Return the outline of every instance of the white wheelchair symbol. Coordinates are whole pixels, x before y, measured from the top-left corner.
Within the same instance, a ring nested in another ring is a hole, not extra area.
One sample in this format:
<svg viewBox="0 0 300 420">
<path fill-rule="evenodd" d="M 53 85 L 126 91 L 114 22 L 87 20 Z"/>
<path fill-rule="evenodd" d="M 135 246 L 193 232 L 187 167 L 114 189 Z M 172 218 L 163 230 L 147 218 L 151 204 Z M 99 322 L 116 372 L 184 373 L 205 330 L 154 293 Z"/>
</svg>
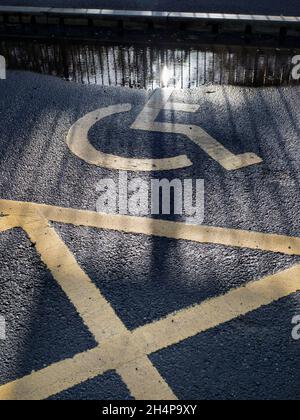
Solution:
<svg viewBox="0 0 300 420">
<path fill-rule="evenodd" d="M 236 155 L 232 153 L 200 127 L 195 125 L 156 122 L 156 120 L 161 110 L 163 109 L 188 112 L 195 112 L 199 109 L 198 105 L 169 102 L 173 89 L 159 89 L 154 93 L 133 124 L 130 129 L 165 133 L 182 134 L 199 146 L 205 153 L 217 162 L 224 168 L 229 171 L 240 169 L 252 165 L 261 163 L 262 159 L 254 153 L 247 153 Z M 71 127 L 67 136 L 67 144 L 73 154 L 90 164 L 109 169 L 131 171 L 160 171 L 171 170 L 189 167 L 193 164 L 189 158 L 185 155 L 180 155 L 173 157 L 158 159 L 124 158 L 117 155 L 104 153 L 94 148 L 88 140 L 88 135 L 89 131 L 94 124 L 106 117 L 116 114 L 130 111 L 132 108 L 130 104 L 119 104 L 99 109 L 89 113 L 80 119 Z"/>
</svg>

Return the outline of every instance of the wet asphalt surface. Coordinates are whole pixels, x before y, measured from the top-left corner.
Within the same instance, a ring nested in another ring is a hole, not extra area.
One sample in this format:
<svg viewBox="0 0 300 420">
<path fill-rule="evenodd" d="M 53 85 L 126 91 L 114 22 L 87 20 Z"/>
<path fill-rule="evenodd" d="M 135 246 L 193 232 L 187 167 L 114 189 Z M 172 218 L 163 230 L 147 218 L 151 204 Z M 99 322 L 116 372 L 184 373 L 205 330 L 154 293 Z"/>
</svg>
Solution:
<svg viewBox="0 0 300 420">
<path fill-rule="evenodd" d="M 150 10 L 159 11 L 198 12 L 233 13 L 291 15 L 299 15 L 300 11 L 300 5 L 298 0 L 288 0 L 284 1 L 278 0 L 256 0 L 252 1 L 242 0 L 150 0 L 82 0 L 50 0 L 0 0 L 0 5 L 6 5 L 52 7 L 70 7 L 93 8 L 98 8 L 128 10 Z"/>
<path fill-rule="evenodd" d="M 128 129 L 152 93 L 119 87 L 82 86 L 53 77 L 21 72 L 8 72 L 8 79 L 1 82 L 0 114 L 0 198 L 51 204 L 66 207 L 95 210 L 97 198 L 96 183 L 103 177 L 117 178 L 117 172 L 92 166 L 72 155 L 65 142 L 66 135 L 70 127 L 78 118 L 95 109 L 119 103 L 132 103 L 132 112 L 118 116 L 113 116 L 94 126 L 89 135 L 92 144 L 103 151 L 123 156 L 160 157 L 188 154 L 194 165 L 183 170 L 152 174 L 156 178 L 200 178 L 205 180 L 205 224 L 210 225 L 300 236 L 299 199 L 299 175 L 300 89 L 295 87 L 262 89 L 212 86 L 174 92 L 172 100 L 200 104 L 200 110 L 194 115 L 181 112 L 162 111 L 158 120 L 200 125 L 234 153 L 254 152 L 264 159 L 262 164 L 232 172 L 226 171 L 191 142 L 179 135 L 139 132 Z M 289 267 L 300 261 L 298 257 L 219 246 L 206 245 L 63 225 L 54 223 L 55 228 L 71 250 L 82 267 L 101 291 L 130 330 L 158 319 L 170 313 L 224 293 L 230 289 Z M 300 292 L 271 305 L 151 355 L 150 359 L 180 399 L 300 399 L 300 369 L 299 342 L 292 339 L 292 318 L 300 313 Z M 51 276 L 22 230 L 15 230 L 0 234 L 0 314 L 6 317 L 8 338 L 0 343 L 0 384 L 6 383 L 93 347 L 97 344 Z M 130 392 L 117 374 L 109 372 L 103 376 L 79 385 L 54 397 L 58 399 L 130 399 Z M 148 181 L 151 174 L 137 173 L 128 177 L 139 176 Z M 184 217 L 175 219 L 184 222 Z"/>
</svg>

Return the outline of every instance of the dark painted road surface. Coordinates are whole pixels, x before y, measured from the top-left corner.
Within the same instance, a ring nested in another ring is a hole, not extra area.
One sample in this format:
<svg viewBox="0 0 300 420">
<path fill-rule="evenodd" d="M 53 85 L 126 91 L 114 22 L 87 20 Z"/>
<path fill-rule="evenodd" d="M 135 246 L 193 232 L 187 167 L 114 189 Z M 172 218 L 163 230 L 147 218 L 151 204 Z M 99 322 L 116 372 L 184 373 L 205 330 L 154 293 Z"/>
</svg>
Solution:
<svg viewBox="0 0 300 420">
<path fill-rule="evenodd" d="M 95 211 L 97 198 L 96 183 L 103 177 L 117 178 L 117 172 L 90 165 L 71 153 L 65 141 L 68 130 L 77 119 L 98 108 L 130 102 L 133 111 L 110 117 L 96 124 L 89 134 L 90 141 L 97 148 L 107 153 L 146 158 L 187 154 L 194 164 L 190 168 L 153 174 L 155 178 L 205 179 L 205 225 L 300 236 L 299 198 L 300 164 L 299 144 L 300 124 L 300 88 L 255 89 L 213 86 L 174 92 L 171 100 L 200 105 L 195 115 L 183 112 L 161 111 L 159 121 L 199 125 L 234 153 L 253 152 L 263 158 L 263 163 L 232 172 L 227 171 L 186 138 L 178 135 L 133 131 L 129 128 L 152 93 L 122 88 L 77 85 L 54 77 L 22 72 L 8 72 L 8 80 L 1 80 L 0 121 L 0 199 L 18 200 Z M 139 327 L 161 319 L 169 314 L 223 294 L 231 290 L 300 263 L 300 257 L 268 252 L 116 232 L 56 223 L 54 227 L 76 258 L 81 267 L 111 305 L 128 330 L 132 331 Z M 300 342 L 292 339 L 292 318 L 300 314 L 300 293 L 293 293 L 287 297 L 151 354 L 149 359 L 179 399 L 278 399 L 300 399 Z M 37 249 L 20 229 L 0 233 L 0 315 L 6 316 L 7 338 L 0 341 L 0 384 L 5 384 L 96 347 L 96 342 L 40 257 Z M 132 399 L 130 387 L 114 370 L 85 381 L 81 381 L 51 397 L 61 399 Z M 149 180 L 150 174 L 129 174 Z"/>
<path fill-rule="evenodd" d="M 241 0 L 148 0 L 80 0 L 0 0 L 0 5 L 16 5 L 50 7 L 67 7 L 96 8 L 114 9 L 141 10 L 169 11 L 204 12 L 237 13 L 285 15 L 300 15 L 300 5 L 298 0 L 288 0 L 284 1 L 278 0 L 255 0 L 255 1 Z"/>
</svg>

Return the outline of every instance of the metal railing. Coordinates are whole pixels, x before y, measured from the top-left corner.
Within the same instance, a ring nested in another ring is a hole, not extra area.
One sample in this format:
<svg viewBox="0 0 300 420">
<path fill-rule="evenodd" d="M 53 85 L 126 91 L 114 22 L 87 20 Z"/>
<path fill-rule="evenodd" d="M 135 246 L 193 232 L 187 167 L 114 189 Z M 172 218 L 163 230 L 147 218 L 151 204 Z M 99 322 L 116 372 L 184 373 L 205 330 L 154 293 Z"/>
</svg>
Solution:
<svg viewBox="0 0 300 420">
<path fill-rule="evenodd" d="M 270 86 L 299 83 L 291 79 L 292 64 L 292 57 L 298 52 L 287 49 L 258 49 L 251 47 L 230 47 L 202 46 L 198 48 L 171 48 L 148 46 L 143 47 L 139 46 L 104 45 L 97 42 L 89 42 L 81 43 L 73 41 L 49 42 L 42 41 L 13 40 L 0 41 L 0 54 L 5 57 L 8 69 L 24 70 L 62 77 L 66 80 L 89 84 L 95 84 L 109 86 L 124 86 L 151 89 L 164 86 L 171 86 L 179 88 L 191 88 L 209 84 L 255 86 Z"/>
</svg>

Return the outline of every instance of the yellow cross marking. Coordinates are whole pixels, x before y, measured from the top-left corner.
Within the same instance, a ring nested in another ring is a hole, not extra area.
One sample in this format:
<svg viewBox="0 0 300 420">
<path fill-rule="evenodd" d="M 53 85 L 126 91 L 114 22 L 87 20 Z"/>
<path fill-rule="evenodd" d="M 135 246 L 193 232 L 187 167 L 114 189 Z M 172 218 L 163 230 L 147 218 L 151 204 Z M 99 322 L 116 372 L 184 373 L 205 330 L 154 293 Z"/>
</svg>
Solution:
<svg viewBox="0 0 300 420">
<path fill-rule="evenodd" d="M 0 386 L 0 399 L 44 399 L 111 370 L 116 370 L 128 387 L 132 395 L 137 399 L 177 399 L 173 392 L 147 357 L 155 352 L 262 307 L 294 293 L 300 290 L 300 264 L 280 272 L 246 284 L 223 295 L 171 314 L 164 318 L 138 328 L 133 331 L 128 330 L 109 304 L 79 265 L 70 251 L 49 222 L 56 222 L 89 227 L 192 241 L 268 251 L 292 255 L 300 255 L 300 238 L 280 235 L 204 226 L 197 226 L 174 222 L 127 216 L 111 215 L 39 204 L 0 200 L 0 232 L 18 227 L 25 231 L 55 279 L 67 295 L 98 344 L 96 348 L 79 354 L 72 358 L 51 365 L 39 371 L 7 384 Z"/>
</svg>

